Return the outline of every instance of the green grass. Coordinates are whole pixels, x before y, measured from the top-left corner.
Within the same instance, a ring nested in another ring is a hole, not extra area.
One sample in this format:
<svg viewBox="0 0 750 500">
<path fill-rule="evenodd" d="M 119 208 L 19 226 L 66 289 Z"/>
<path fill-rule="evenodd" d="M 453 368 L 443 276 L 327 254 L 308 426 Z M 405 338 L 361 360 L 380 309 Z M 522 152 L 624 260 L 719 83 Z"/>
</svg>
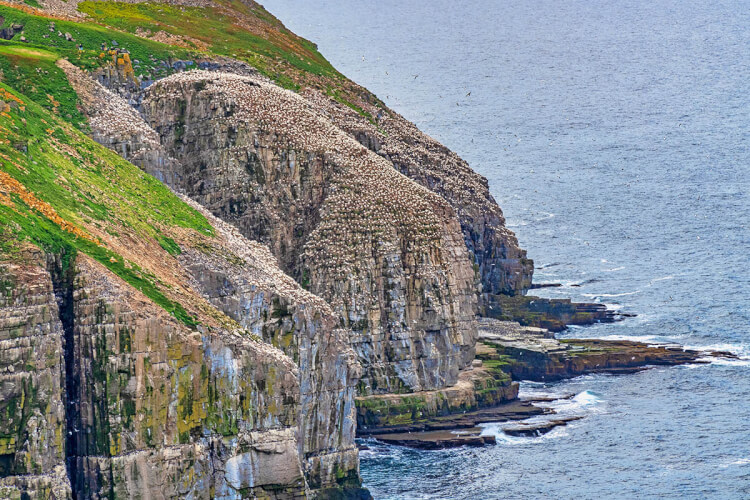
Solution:
<svg viewBox="0 0 750 500">
<path fill-rule="evenodd" d="M 61 218 L 81 229 L 87 223 L 115 233 L 126 231 L 138 238 L 154 239 L 173 256 L 179 252 L 179 247 L 169 234 L 172 228 L 188 228 L 207 236 L 213 235 L 213 229 L 203 216 L 183 202 L 161 183 L 37 105 L 29 98 L 16 93 L 1 83 L 0 88 L 25 101 L 25 111 L 18 107 L 10 110 L 10 117 L 0 116 L 0 131 L 7 140 L 0 142 L 0 168 L 19 182 L 38 199 L 49 204 Z M 48 252 L 70 256 L 79 251 L 91 256 L 186 324 L 193 325 L 194 321 L 181 306 L 169 300 L 162 292 L 163 287 L 158 278 L 145 272 L 135 263 L 126 261 L 112 250 L 63 229 L 36 209 L 31 209 L 17 196 L 13 195 L 14 208 L 0 203 L 0 251 L 12 256 L 20 241 L 28 240 Z"/>
<path fill-rule="evenodd" d="M 172 71 L 160 63 L 174 59 L 192 59 L 196 52 L 139 37 L 133 34 L 115 30 L 93 23 L 80 23 L 69 21 L 53 20 L 45 17 L 33 15 L 16 9 L 0 5 L 0 16 L 5 19 L 3 27 L 7 27 L 14 23 L 23 24 L 23 34 L 27 40 L 28 46 L 52 49 L 60 57 L 64 57 L 83 69 L 92 69 L 101 65 L 106 61 L 99 58 L 101 44 L 105 43 L 109 46 L 114 39 L 121 47 L 129 50 L 133 60 L 137 60 L 141 63 L 135 74 L 148 73 L 154 76 L 165 76 Z M 69 41 L 57 35 L 58 31 L 71 34 L 75 41 Z M 50 22 L 55 22 L 55 30 L 50 33 Z M 21 35 L 14 36 L 13 42 L 18 43 Z M 83 52 L 79 54 L 78 43 L 83 45 Z"/>
<path fill-rule="evenodd" d="M 86 118 L 82 115 L 77 106 L 78 99 L 76 94 L 70 85 L 64 72 L 56 66 L 55 61 L 60 57 L 56 53 L 41 49 L 7 43 L 0 45 L 0 70 L 3 76 L 2 81 L 26 95 L 46 109 L 55 113 L 78 128 L 84 128 L 87 122 Z"/>
<path fill-rule="evenodd" d="M 99 58 L 102 41 L 110 46 L 112 39 L 131 52 L 131 59 L 139 61 L 140 65 L 135 65 L 136 76 L 148 75 L 155 79 L 172 73 L 171 63 L 177 59 L 190 61 L 202 56 L 221 55 L 245 61 L 281 86 L 295 91 L 306 86 L 315 87 L 372 121 L 372 116 L 356 104 L 364 99 L 382 107 L 380 100 L 355 87 L 322 56 L 315 45 L 289 31 L 275 18 L 260 6 L 247 4 L 239 0 L 217 0 L 211 7 L 201 8 L 158 3 L 82 2 L 77 8 L 90 16 L 91 22 L 76 22 L 55 20 L 55 31 L 49 32 L 51 19 L 0 5 L 0 16 L 5 17 L 4 27 L 16 22 L 24 25 L 23 33 L 30 46 L 50 49 L 83 69 L 90 70 L 108 61 Z M 164 44 L 134 35 L 139 28 L 154 34 L 161 31 L 182 37 L 188 48 Z M 57 35 L 58 31 L 71 34 L 75 41 L 67 41 Z M 79 42 L 84 46 L 81 53 L 77 48 Z"/>
<path fill-rule="evenodd" d="M 79 3 L 79 10 L 98 22 L 134 34 L 138 28 L 147 29 L 153 32 L 163 31 L 176 35 L 186 35 L 207 44 L 212 52 L 246 61 L 284 87 L 297 89 L 299 76 L 306 73 L 326 77 L 343 78 L 319 52 L 312 43 L 293 34 L 267 12 L 261 8 L 249 6 L 239 1 L 219 1 L 215 7 L 201 8 L 155 3 L 88 2 Z M 263 31 L 263 37 L 238 25 L 242 17 L 261 22 L 269 28 Z M 221 7 L 230 7 L 232 14 Z"/>
</svg>

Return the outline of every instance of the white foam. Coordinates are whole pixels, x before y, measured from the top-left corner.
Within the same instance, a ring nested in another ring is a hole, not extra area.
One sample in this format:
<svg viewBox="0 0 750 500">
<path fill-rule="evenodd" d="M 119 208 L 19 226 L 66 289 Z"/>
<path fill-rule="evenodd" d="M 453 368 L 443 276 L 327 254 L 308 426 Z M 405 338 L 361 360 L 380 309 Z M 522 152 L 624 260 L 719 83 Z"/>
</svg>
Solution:
<svg viewBox="0 0 750 500">
<path fill-rule="evenodd" d="M 748 345 L 743 344 L 721 343 L 716 344 L 698 345 L 685 344 L 685 348 L 691 350 L 721 352 L 730 352 L 742 359 L 746 358 L 750 358 L 750 349 Z"/>
<path fill-rule="evenodd" d="M 608 309 L 615 310 L 619 310 L 621 309 L 625 306 L 621 304 L 608 303 L 604 303 L 604 304 Z"/>
<path fill-rule="evenodd" d="M 518 445 L 541 444 L 549 440 L 562 438 L 568 435 L 567 426 L 559 426 L 544 434 L 537 436 L 512 436 L 505 434 L 502 429 L 510 423 L 506 422 L 504 423 L 487 423 L 478 425 L 482 428 L 481 435 L 486 436 L 491 435 L 495 436 L 497 443 L 501 445 Z M 522 421 L 527 422 L 528 420 Z"/>
<path fill-rule="evenodd" d="M 554 409 L 557 414 L 568 416 L 581 416 L 587 413 L 601 413 L 604 409 L 604 401 L 599 394 L 589 390 L 585 390 L 570 399 L 553 401 L 548 403 L 538 403 L 539 406 L 545 406 Z"/>
<path fill-rule="evenodd" d="M 700 358 L 701 361 L 708 361 L 711 365 L 724 366 L 746 367 L 750 367 L 750 358 L 738 358 L 740 359 L 725 358 L 709 357 Z"/>
<path fill-rule="evenodd" d="M 730 462 L 726 462 L 720 465 L 720 467 L 725 468 L 726 468 L 733 465 L 739 465 L 741 466 L 750 465 L 750 457 L 746 458 L 741 458 Z"/>
<path fill-rule="evenodd" d="M 636 294 L 642 292 L 639 290 L 635 290 L 637 291 L 619 293 L 617 294 L 583 294 L 583 296 L 591 298 L 598 298 L 607 297 L 607 298 L 627 296 Z"/>
<path fill-rule="evenodd" d="M 602 340 L 631 341 L 645 343 L 653 343 L 657 345 L 674 344 L 679 342 L 679 337 L 673 336 L 643 335 L 619 335 L 609 335 L 597 337 Z"/>
</svg>

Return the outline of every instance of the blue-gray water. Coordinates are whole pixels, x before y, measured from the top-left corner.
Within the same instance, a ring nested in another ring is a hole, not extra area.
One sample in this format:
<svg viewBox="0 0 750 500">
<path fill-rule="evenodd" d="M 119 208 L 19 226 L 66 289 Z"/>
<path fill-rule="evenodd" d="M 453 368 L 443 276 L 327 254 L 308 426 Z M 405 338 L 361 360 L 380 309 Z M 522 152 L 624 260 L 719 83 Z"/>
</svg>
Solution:
<svg viewBox="0 0 750 500">
<path fill-rule="evenodd" d="M 335 66 L 469 161 L 473 168 L 485 175 L 512 228 L 537 265 L 536 282 L 564 282 L 563 288 L 545 290 L 545 294 L 610 304 L 639 316 L 625 322 L 569 331 L 568 336 L 619 336 L 674 341 L 690 346 L 715 347 L 750 356 L 750 14 L 749 2 L 547 0 L 529 1 L 339 1 L 266 0 L 266 6 L 295 32 L 314 41 Z M 449 499 L 514 498 L 750 498 L 750 360 L 651 370 L 636 375 L 584 377 L 547 386 L 524 384 L 524 392 L 575 393 L 579 396 L 559 409 L 564 413 L 584 414 L 587 418 L 540 438 L 502 438 L 496 447 L 429 452 L 382 446 L 362 454 L 362 472 L 366 485 L 378 499 L 444 498 Z"/>
</svg>

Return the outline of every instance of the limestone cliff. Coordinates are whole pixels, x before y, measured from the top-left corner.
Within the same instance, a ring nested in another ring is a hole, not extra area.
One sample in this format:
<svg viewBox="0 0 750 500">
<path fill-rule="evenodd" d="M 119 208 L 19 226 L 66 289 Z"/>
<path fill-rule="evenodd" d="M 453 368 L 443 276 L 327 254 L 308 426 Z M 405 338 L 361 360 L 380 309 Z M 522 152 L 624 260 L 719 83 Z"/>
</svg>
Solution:
<svg viewBox="0 0 750 500">
<path fill-rule="evenodd" d="M 489 405 L 516 397 L 518 387 L 501 370 L 470 369 L 477 338 L 475 315 L 496 294 L 521 295 L 530 287 L 532 268 L 488 191 L 487 182 L 456 156 L 334 69 L 310 43 L 294 35 L 256 3 L 200 0 L 126 3 L 41 0 L 42 9 L 0 6 L 0 31 L 12 41 L 0 48 L 0 347 L 0 414 L 8 416 L 0 425 L 0 496 L 31 497 L 368 498 L 360 483 L 355 435 L 357 418 L 369 424 L 426 418 Z"/>
</svg>

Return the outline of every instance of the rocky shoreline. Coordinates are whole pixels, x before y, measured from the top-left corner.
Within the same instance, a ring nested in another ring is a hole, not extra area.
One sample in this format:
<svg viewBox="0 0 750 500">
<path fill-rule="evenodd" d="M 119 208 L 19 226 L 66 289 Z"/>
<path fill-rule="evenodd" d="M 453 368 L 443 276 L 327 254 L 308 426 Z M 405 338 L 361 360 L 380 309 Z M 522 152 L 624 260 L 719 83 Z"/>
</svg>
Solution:
<svg viewBox="0 0 750 500">
<path fill-rule="evenodd" d="M 734 357 L 732 353 L 689 350 L 676 345 L 657 345 L 631 341 L 595 339 L 556 339 L 553 332 L 542 328 L 525 326 L 515 322 L 481 317 L 479 321 L 479 338 L 476 358 L 471 369 L 462 373 L 459 380 L 477 382 L 490 372 L 496 380 L 507 373 L 506 386 L 514 389 L 504 393 L 504 400 L 485 403 L 472 401 L 468 386 L 462 398 L 450 397 L 452 401 L 462 400 L 460 405 L 428 406 L 430 398 L 414 394 L 377 396 L 380 402 L 389 401 L 390 405 L 374 403 L 372 399 L 357 397 L 358 417 L 358 437 L 375 439 L 386 443 L 424 449 L 431 449 L 496 444 L 495 436 L 481 435 L 480 424 L 514 422 L 501 428 L 509 436 L 538 436 L 584 417 L 578 415 L 527 421 L 533 417 L 556 415 L 553 409 L 536 405 L 571 398 L 572 394 L 557 398 L 518 399 L 518 382 L 522 380 L 549 382 L 595 373 L 621 374 L 635 373 L 657 365 L 670 366 L 692 363 L 709 363 L 706 357 Z"/>
</svg>

